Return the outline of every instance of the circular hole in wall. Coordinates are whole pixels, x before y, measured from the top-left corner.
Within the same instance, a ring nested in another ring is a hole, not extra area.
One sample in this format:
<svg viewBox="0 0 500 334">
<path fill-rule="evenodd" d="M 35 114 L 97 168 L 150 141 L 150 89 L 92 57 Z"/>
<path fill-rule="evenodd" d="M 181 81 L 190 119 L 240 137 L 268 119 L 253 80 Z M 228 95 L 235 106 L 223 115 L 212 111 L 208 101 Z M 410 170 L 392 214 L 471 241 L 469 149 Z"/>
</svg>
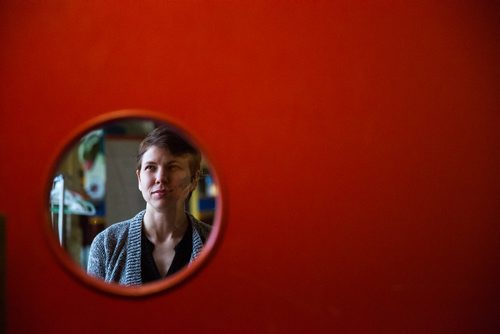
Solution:
<svg viewBox="0 0 500 334">
<path fill-rule="evenodd" d="M 76 131 L 55 161 L 47 186 L 48 200 L 47 212 L 50 241 L 66 268 L 87 283 L 104 291 L 121 295 L 140 296 L 158 292 L 177 285 L 193 275 L 208 259 L 213 251 L 221 229 L 221 200 L 219 179 L 206 151 L 193 135 L 163 116 L 141 111 L 121 111 L 102 116 Z"/>
</svg>

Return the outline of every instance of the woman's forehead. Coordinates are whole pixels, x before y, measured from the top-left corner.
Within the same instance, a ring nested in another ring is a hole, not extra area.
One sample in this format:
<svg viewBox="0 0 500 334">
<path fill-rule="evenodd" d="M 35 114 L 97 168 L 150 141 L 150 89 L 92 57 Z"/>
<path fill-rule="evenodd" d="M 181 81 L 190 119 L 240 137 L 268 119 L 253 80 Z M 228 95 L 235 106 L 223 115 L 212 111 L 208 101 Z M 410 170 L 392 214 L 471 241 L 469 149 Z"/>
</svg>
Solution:
<svg viewBox="0 0 500 334">
<path fill-rule="evenodd" d="M 164 148 L 156 146 L 152 146 L 147 149 L 143 156 L 143 163 L 151 162 L 180 161 L 185 161 L 189 160 L 191 155 L 188 153 L 177 155 L 172 154 L 168 148 Z"/>
</svg>

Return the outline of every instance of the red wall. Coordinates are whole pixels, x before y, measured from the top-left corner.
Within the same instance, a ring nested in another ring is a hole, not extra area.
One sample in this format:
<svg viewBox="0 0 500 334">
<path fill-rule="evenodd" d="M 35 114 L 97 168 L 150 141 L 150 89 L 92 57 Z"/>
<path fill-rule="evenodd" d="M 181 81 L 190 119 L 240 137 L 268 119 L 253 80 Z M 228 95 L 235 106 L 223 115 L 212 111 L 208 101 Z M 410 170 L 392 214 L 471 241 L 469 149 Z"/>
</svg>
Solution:
<svg viewBox="0 0 500 334">
<path fill-rule="evenodd" d="M 499 177 L 499 135 L 498 6 L 492 1 L 428 1 L 419 2 L 375 1 L 152 1 L 144 2 L 122 1 L 2 1 L 0 5 L 0 140 L 2 148 L 0 210 L 7 216 L 7 332 L 148 332 L 169 330 L 188 333 L 204 329 L 211 333 L 371 333 L 485 333 L 498 331 Z M 217 168 L 225 193 L 225 230 L 214 257 L 197 276 L 179 288 L 147 298 L 131 299 L 110 296 L 91 289 L 66 272 L 49 247 L 43 214 L 47 176 L 57 152 L 80 125 L 104 113 L 129 108 L 153 109 L 186 126 L 205 146 Z"/>
</svg>

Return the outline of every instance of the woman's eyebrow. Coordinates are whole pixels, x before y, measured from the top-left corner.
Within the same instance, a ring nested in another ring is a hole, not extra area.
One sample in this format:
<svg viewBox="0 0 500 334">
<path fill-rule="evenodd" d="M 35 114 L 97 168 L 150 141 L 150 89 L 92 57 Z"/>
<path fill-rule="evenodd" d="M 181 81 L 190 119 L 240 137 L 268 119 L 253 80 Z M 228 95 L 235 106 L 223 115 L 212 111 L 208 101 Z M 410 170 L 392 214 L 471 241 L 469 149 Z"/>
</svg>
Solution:
<svg viewBox="0 0 500 334">
<path fill-rule="evenodd" d="M 175 164 L 180 162 L 175 158 L 173 159 L 168 162 L 167 161 L 167 165 L 170 165 Z"/>
</svg>

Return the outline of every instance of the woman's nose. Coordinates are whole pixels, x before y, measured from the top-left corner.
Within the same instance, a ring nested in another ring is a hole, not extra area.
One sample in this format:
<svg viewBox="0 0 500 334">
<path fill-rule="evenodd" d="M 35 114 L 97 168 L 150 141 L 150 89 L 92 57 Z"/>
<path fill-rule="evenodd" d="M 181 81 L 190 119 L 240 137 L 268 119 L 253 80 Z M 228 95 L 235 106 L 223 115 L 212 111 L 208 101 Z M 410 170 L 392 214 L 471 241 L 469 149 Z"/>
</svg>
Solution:
<svg viewBox="0 0 500 334">
<path fill-rule="evenodd" d="M 157 174 L 156 172 L 156 176 L 155 183 L 158 184 L 164 182 L 166 182 L 168 177 L 167 178 L 167 174 L 161 169 L 158 169 Z"/>
</svg>

